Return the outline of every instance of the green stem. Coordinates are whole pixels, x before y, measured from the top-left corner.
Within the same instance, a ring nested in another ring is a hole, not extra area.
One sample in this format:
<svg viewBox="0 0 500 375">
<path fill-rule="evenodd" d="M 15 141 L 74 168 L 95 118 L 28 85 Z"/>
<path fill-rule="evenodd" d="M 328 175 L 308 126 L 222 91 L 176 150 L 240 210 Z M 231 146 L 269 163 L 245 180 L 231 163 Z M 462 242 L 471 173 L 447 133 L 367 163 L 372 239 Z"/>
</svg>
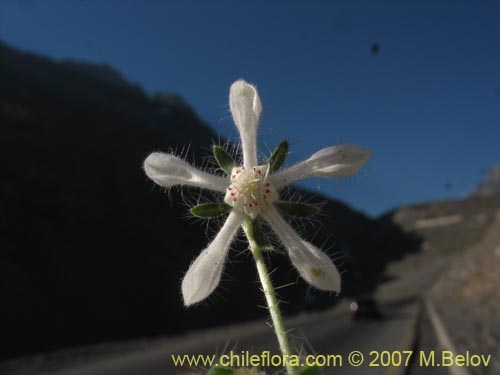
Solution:
<svg viewBox="0 0 500 375">
<path fill-rule="evenodd" d="M 288 363 L 293 354 L 285 327 L 284 322 L 274 288 L 271 281 L 268 270 L 263 257 L 261 247 L 255 239 L 252 222 L 249 219 L 244 221 L 243 226 L 244 231 L 248 239 L 250 249 L 253 255 L 256 265 L 260 280 L 273 324 L 273 327 L 279 343 L 280 349 L 286 362 L 287 375 L 291 375 L 295 374 L 295 368 Z"/>
</svg>

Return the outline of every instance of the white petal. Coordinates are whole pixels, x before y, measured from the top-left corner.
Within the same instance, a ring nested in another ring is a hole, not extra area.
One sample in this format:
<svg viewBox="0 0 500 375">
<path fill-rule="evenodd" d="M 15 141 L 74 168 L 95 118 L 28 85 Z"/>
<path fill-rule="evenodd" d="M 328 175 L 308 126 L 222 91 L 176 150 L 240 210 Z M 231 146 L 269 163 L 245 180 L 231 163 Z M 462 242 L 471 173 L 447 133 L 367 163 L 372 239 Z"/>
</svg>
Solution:
<svg viewBox="0 0 500 375">
<path fill-rule="evenodd" d="M 357 145 L 351 144 L 345 144 L 334 146 L 323 149 L 317 152 L 307 159 L 289 168 L 275 174 L 269 177 L 276 188 L 280 188 L 296 181 L 311 177 L 324 177 L 328 178 L 349 176 L 359 171 L 366 163 L 371 155 L 370 151 Z"/>
<path fill-rule="evenodd" d="M 231 85 L 230 92 L 230 109 L 235 123 L 239 131 L 241 139 L 244 163 L 245 168 L 250 168 L 257 165 L 257 134 L 258 124 L 262 109 L 260 98 L 256 89 L 253 85 L 249 84 L 243 80 L 238 80 Z"/>
<path fill-rule="evenodd" d="M 224 262 L 231 243 L 239 227 L 244 219 L 244 215 L 233 210 L 229 215 L 225 223 L 213 241 L 196 259 L 190 266 L 182 282 L 182 292 L 185 306 L 188 306 L 201 301 L 209 296 L 215 289 L 219 283 L 223 269 Z"/>
<path fill-rule="evenodd" d="M 319 249 L 310 243 L 302 239 L 282 218 L 273 207 L 261 215 L 268 222 L 288 251 L 291 261 L 303 279 L 313 286 L 321 290 L 340 292 L 341 282 L 340 275 L 336 267 L 328 256 Z"/>
<path fill-rule="evenodd" d="M 168 188 L 177 185 L 185 185 L 198 187 L 223 192 L 225 191 L 230 182 L 228 179 L 209 174 L 199 170 L 181 159 L 171 154 L 157 153 L 153 153 L 148 156 L 144 162 L 144 169 L 148 177 L 152 179 L 157 184 Z"/>
</svg>

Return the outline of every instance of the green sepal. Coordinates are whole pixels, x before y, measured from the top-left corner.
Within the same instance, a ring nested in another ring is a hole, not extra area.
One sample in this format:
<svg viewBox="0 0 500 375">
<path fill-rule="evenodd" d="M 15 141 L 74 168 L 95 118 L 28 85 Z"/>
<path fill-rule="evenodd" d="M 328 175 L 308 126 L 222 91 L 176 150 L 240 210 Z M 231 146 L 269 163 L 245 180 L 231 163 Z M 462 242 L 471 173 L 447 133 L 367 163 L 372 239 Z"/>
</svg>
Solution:
<svg viewBox="0 0 500 375">
<path fill-rule="evenodd" d="M 269 251 L 273 250 L 273 248 L 266 236 L 263 232 L 260 224 L 257 219 L 250 220 L 250 219 L 246 221 L 245 226 L 247 236 L 251 237 L 258 247 L 259 246 L 262 251 Z"/>
<path fill-rule="evenodd" d="M 212 367 L 207 373 L 206 375 L 232 375 L 234 374 L 234 370 L 232 369 L 220 367 Z"/>
<path fill-rule="evenodd" d="M 320 208 L 313 205 L 302 203 L 297 203 L 281 201 L 277 201 L 273 203 L 278 209 L 291 216 L 299 217 L 303 218 L 315 215 L 320 212 Z"/>
<path fill-rule="evenodd" d="M 201 218 L 210 218 L 222 215 L 229 212 L 233 208 L 225 203 L 203 203 L 190 209 L 190 212 L 193 216 Z"/>
<path fill-rule="evenodd" d="M 283 140 L 274 151 L 268 160 L 269 164 L 269 171 L 270 173 L 274 173 L 275 171 L 279 170 L 284 163 L 289 153 L 289 144 L 287 140 Z"/>
<path fill-rule="evenodd" d="M 308 366 L 300 369 L 297 373 L 297 375 L 322 375 L 323 373 L 322 369 L 320 367 L 316 366 Z"/>
<path fill-rule="evenodd" d="M 219 146 L 215 145 L 212 147 L 214 156 L 219 166 L 227 175 L 231 175 L 232 170 L 236 164 L 236 163 L 233 157 L 223 148 Z"/>
</svg>

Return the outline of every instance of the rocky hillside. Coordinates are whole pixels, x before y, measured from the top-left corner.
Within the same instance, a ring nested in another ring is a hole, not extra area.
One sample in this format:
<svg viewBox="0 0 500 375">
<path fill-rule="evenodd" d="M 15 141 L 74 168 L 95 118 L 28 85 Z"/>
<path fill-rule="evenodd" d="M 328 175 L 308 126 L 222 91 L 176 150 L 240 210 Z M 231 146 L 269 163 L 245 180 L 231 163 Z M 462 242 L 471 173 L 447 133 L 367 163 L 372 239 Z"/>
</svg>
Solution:
<svg viewBox="0 0 500 375">
<path fill-rule="evenodd" d="M 387 277 L 397 281 L 393 287 L 379 289 L 384 297 L 392 299 L 406 297 L 420 298 L 425 297 L 432 303 L 459 353 L 472 352 L 492 356 L 490 365 L 486 367 L 469 368 L 473 374 L 491 375 L 500 373 L 500 295 L 498 287 L 500 278 L 500 193 L 472 196 L 462 200 L 454 200 L 430 202 L 402 207 L 388 214 L 382 220 L 390 219 L 402 228 L 405 232 L 418 237 L 422 242 L 422 251 L 408 256 L 401 261 L 390 264 L 386 270 Z M 430 322 L 427 309 L 423 309 L 419 324 L 418 341 L 418 350 L 427 352 L 443 350 L 436 337 L 435 329 Z M 431 369 L 414 364 L 409 373 L 413 375 L 443 373 L 437 368 Z"/>
<path fill-rule="evenodd" d="M 496 210 L 500 207 L 500 194 L 491 194 L 484 196 L 476 196 L 463 199 L 440 201 L 404 206 L 386 215 L 382 220 L 390 219 L 403 230 L 420 238 L 423 242 L 423 249 L 429 251 L 434 250 L 444 254 L 453 254 L 477 242 L 487 231 L 495 219 Z"/>
<path fill-rule="evenodd" d="M 432 290 L 430 297 L 446 325 L 450 335 L 459 352 L 464 353 L 468 351 L 492 356 L 492 363 L 487 367 L 479 367 L 474 372 L 478 374 L 491 375 L 500 373 L 500 290 L 498 286 L 500 282 L 500 213 L 500 207 L 498 207 L 496 218 L 480 241 L 469 247 L 454 263 L 449 271 L 443 275 Z"/>
<path fill-rule="evenodd" d="M 479 196 L 483 195 L 487 195 L 500 192 L 500 165 L 494 165 L 488 173 L 473 192 L 473 195 Z"/>
<path fill-rule="evenodd" d="M 0 356 L 4 358 L 45 352 L 61 348 L 107 341 L 168 334 L 265 315 L 265 311 L 257 307 L 263 299 L 255 283 L 255 269 L 241 243 L 232 253 L 223 285 L 208 303 L 188 310 L 182 306 L 179 289 L 182 276 L 192 260 L 206 244 L 218 224 L 207 225 L 186 220 L 186 208 L 178 191 L 166 194 L 147 179 L 141 168 L 142 162 L 150 151 L 176 149 L 191 145 L 187 158 L 205 164 L 204 155 L 215 135 L 177 95 L 161 94 L 149 98 L 138 86 L 129 84 L 118 72 L 107 66 L 67 61 L 56 62 L 0 44 L 0 159 L 2 163 L 2 182 L 0 186 L 0 285 L 2 300 L 0 315 Z M 415 241 L 404 234 L 389 220 L 377 222 L 339 202 L 310 197 L 324 203 L 321 226 L 314 222 L 304 224 L 318 245 L 334 245 L 331 251 L 342 265 L 345 295 L 371 290 L 377 284 L 387 261 L 402 256 L 403 251 L 415 249 Z M 307 285 L 300 281 L 298 285 L 280 290 L 283 299 L 290 301 L 288 312 L 331 304 L 336 297 L 307 290 Z M 287 258 L 279 254 L 270 254 L 277 284 L 283 285 L 298 280 Z M 199 192 L 185 190 L 183 196 L 196 200 Z"/>
</svg>

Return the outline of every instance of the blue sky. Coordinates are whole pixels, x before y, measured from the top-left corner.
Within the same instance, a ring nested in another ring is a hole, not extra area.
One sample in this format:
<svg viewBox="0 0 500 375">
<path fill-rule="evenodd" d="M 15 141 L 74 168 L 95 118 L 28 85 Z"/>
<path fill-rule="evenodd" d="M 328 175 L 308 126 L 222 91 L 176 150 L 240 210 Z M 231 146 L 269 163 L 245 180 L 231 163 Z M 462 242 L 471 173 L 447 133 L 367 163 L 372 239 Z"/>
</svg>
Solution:
<svg viewBox="0 0 500 375">
<path fill-rule="evenodd" d="M 466 195 L 492 165 L 500 162 L 500 3 L 494 0 L 442 1 L 271 1 L 107 1 L 103 0 L 57 1 L 1 0 L 0 5 L 0 39 L 16 47 L 60 59 L 67 57 L 112 65 L 148 92 L 173 92 L 181 94 L 213 128 L 224 137 L 236 138 L 227 105 L 228 90 L 232 81 L 242 77 L 258 86 L 265 107 L 259 139 L 263 152 L 286 137 L 292 144 L 291 162 L 304 158 L 322 147 L 343 142 L 357 143 L 373 150 L 372 160 L 362 174 L 340 181 L 309 181 L 305 186 L 342 200 L 371 215 L 377 215 L 398 205 Z M 381 46 L 378 55 L 370 54 L 374 42 Z"/>
</svg>

